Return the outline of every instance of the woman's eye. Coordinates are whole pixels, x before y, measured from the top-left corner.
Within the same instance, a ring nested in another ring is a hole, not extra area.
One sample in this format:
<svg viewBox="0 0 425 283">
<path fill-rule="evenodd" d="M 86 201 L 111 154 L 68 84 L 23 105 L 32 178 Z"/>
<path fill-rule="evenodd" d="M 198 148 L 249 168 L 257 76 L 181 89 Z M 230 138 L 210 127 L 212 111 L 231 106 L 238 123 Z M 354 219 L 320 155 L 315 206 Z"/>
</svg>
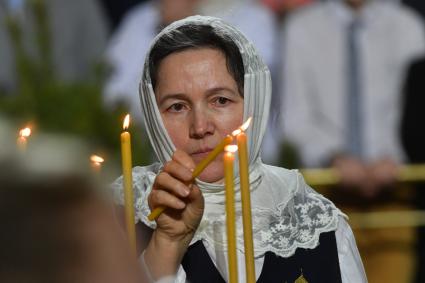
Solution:
<svg viewBox="0 0 425 283">
<path fill-rule="evenodd" d="M 173 112 L 180 112 L 184 109 L 184 105 L 181 103 L 176 103 L 172 105 L 168 108 L 168 111 Z"/>
<path fill-rule="evenodd" d="M 215 99 L 214 103 L 218 105 L 218 106 L 222 106 L 226 105 L 231 101 L 228 98 L 224 97 L 219 97 Z"/>
</svg>

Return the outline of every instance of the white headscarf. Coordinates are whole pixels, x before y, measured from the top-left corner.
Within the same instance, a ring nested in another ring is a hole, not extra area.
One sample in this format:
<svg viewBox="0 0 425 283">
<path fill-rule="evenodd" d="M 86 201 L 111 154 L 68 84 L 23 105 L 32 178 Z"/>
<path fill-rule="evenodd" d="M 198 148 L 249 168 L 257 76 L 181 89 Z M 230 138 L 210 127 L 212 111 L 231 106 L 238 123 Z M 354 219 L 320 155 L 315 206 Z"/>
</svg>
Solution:
<svg viewBox="0 0 425 283">
<path fill-rule="evenodd" d="M 152 43 L 151 49 L 159 38 L 173 35 L 179 27 L 186 25 L 210 25 L 217 34 L 231 39 L 238 47 L 242 57 L 245 72 L 244 81 L 244 120 L 253 116 L 253 122 L 247 132 L 249 148 L 249 162 L 255 257 L 270 251 L 282 257 L 291 256 L 298 247 L 313 248 L 317 246 L 320 233 L 336 230 L 340 213 L 331 202 L 308 187 L 298 171 L 284 169 L 263 164 L 260 157 L 260 149 L 268 118 L 271 95 L 271 85 L 270 72 L 259 56 L 253 45 L 236 29 L 217 18 L 201 16 L 193 16 L 173 23 L 160 32 Z M 147 216 L 150 212 L 147 201 L 154 180 L 162 165 L 171 158 L 175 148 L 164 126 L 156 102 L 149 71 L 150 50 L 147 54 L 140 86 L 140 95 L 146 128 L 152 145 L 161 163 L 145 167 L 134 167 L 133 174 L 136 197 L 136 218 L 154 229 L 157 223 L 148 221 Z M 205 211 L 192 243 L 201 240 L 207 241 L 218 250 L 227 250 L 224 207 L 225 202 L 224 185 L 207 183 L 197 180 L 198 185 L 202 191 L 205 199 Z M 239 177 L 235 177 L 237 237 L 238 249 L 243 252 L 243 238 L 239 183 Z M 122 181 L 120 177 L 114 184 L 116 196 L 121 203 L 123 202 Z"/>
<path fill-rule="evenodd" d="M 249 117 L 253 117 L 252 126 L 248 128 L 247 135 L 254 138 L 249 139 L 250 165 L 251 171 L 255 171 L 252 167 L 260 162 L 260 150 L 261 144 L 265 131 L 268 119 L 271 96 L 271 83 L 270 72 L 259 56 L 253 45 L 236 29 L 217 18 L 202 16 L 194 16 L 175 22 L 168 26 L 156 36 L 151 45 L 150 49 L 153 47 L 159 38 L 168 37 L 172 37 L 177 28 L 186 25 L 206 25 L 211 26 L 218 35 L 225 36 L 233 41 L 238 47 L 242 57 L 245 72 L 244 81 L 244 121 Z M 156 102 L 150 76 L 149 63 L 150 51 L 149 51 L 146 56 L 143 74 L 140 84 L 140 96 L 145 123 L 148 134 L 157 156 L 162 164 L 170 160 L 175 148 L 163 124 Z M 210 184 L 198 180 L 198 185 L 204 189 L 216 189 L 223 188 L 223 186 Z"/>
</svg>

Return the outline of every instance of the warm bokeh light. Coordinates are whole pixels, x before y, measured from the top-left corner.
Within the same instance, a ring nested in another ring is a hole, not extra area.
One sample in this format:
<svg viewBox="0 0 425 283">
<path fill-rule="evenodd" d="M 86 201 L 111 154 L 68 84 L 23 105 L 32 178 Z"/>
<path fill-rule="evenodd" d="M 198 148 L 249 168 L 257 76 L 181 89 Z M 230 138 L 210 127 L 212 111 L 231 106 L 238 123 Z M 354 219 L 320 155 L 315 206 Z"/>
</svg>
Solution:
<svg viewBox="0 0 425 283">
<path fill-rule="evenodd" d="M 104 162 L 104 159 L 101 157 L 97 155 L 91 155 L 90 157 L 90 161 L 95 165 L 102 165 L 100 164 Z"/>
<path fill-rule="evenodd" d="M 238 146 L 236 145 L 229 145 L 225 146 L 224 150 L 227 152 L 234 153 L 238 150 Z"/>
<path fill-rule="evenodd" d="M 246 130 L 249 126 L 252 120 L 252 117 L 249 117 L 238 129 L 232 132 L 233 137 L 234 136 L 237 136 L 239 134 L 243 131 L 247 131 Z"/>
<path fill-rule="evenodd" d="M 123 129 L 126 130 L 128 129 L 130 122 L 130 116 L 131 115 L 127 114 L 124 119 L 123 125 Z"/>
<path fill-rule="evenodd" d="M 28 127 L 24 128 L 19 131 L 19 136 L 22 137 L 29 137 L 31 134 L 31 129 Z"/>
</svg>

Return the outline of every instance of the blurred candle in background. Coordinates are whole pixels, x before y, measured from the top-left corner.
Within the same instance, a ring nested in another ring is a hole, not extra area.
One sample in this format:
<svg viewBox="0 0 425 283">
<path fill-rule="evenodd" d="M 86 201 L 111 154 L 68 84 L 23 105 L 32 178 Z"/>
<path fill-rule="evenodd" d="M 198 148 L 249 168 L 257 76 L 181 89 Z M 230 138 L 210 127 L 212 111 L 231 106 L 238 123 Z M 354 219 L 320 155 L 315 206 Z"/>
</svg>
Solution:
<svg viewBox="0 0 425 283">
<path fill-rule="evenodd" d="M 95 174 L 98 175 L 101 173 L 101 168 L 103 161 L 104 163 L 104 158 L 100 157 L 101 156 L 95 155 L 94 154 L 90 156 L 91 166 L 92 169 Z"/>
<path fill-rule="evenodd" d="M 20 130 L 19 133 L 17 140 L 17 146 L 19 151 L 23 153 L 25 153 L 27 148 L 27 139 L 31 134 L 31 129 L 28 127 L 27 127 Z"/>
</svg>

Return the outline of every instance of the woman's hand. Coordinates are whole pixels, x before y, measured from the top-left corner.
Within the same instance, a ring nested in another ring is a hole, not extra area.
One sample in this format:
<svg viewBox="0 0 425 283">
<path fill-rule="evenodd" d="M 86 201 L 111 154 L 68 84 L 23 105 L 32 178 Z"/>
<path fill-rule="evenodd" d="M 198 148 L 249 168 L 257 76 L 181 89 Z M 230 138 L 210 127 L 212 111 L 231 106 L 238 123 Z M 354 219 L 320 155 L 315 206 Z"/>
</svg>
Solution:
<svg viewBox="0 0 425 283">
<path fill-rule="evenodd" d="M 172 160 L 166 163 L 161 173 L 156 177 L 151 194 L 149 195 L 148 200 L 151 210 L 159 206 L 164 206 L 168 208 L 157 218 L 157 227 L 156 232 L 160 233 L 171 241 L 180 241 L 191 235 L 196 231 L 203 214 L 204 204 L 204 200 L 200 190 L 196 185 L 192 183 L 192 172 L 195 167 L 193 160 L 185 152 L 177 150 L 174 154 Z"/>
<path fill-rule="evenodd" d="M 148 202 L 151 210 L 159 206 L 163 206 L 167 209 L 156 219 L 157 227 L 152 236 L 145 253 L 145 261 L 155 279 L 175 273 L 188 246 L 199 224 L 203 214 L 204 208 L 204 199 L 200 190 L 196 185 L 192 183 L 192 172 L 195 167 L 195 164 L 190 156 L 182 151 L 176 150 L 171 161 L 167 162 L 164 167 L 162 172 L 157 175 L 151 192 L 148 198 Z"/>
</svg>

